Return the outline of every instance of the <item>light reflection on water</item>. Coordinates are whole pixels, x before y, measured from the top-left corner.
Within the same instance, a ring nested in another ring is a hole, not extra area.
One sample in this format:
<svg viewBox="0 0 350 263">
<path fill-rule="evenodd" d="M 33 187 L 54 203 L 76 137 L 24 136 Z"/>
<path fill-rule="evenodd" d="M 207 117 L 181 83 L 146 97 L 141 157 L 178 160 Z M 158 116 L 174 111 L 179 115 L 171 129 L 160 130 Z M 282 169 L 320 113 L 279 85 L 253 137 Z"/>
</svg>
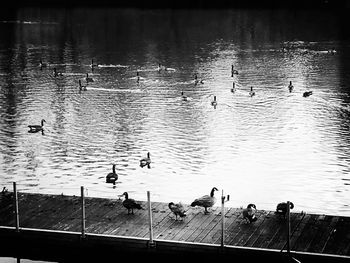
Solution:
<svg viewBox="0 0 350 263">
<path fill-rule="evenodd" d="M 350 179 L 349 175 L 350 151 L 349 116 L 350 110 L 347 66 L 344 62 L 350 45 L 339 38 L 335 31 L 338 26 L 335 19 L 318 30 L 320 20 L 313 23 L 297 20 L 298 31 L 286 22 L 291 13 L 272 14 L 261 11 L 205 11 L 77 10 L 66 11 L 48 10 L 38 13 L 34 10 L 25 9 L 18 12 L 16 22 L 0 23 L 0 30 L 8 33 L 0 42 L 0 136 L 1 140 L 0 169 L 1 183 L 11 189 L 12 181 L 18 182 L 19 191 L 60 194 L 78 195 L 81 185 L 85 186 L 88 195 L 115 198 L 126 190 L 134 198 L 146 201 L 146 191 L 151 191 L 153 201 L 180 201 L 189 203 L 215 186 L 231 196 L 228 206 L 239 207 L 253 202 L 261 209 L 274 210 L 278 202 L 289 200 L 295 204 L 294 210 L 319 213 L 350 215 L 348 200 Z M 46 120 L 44 135 L 27 133 L 27 124 L 39 124 L 42 118 Z M 114 162 L 120 178 L 115 188 L 104 180 L 111 169 Z M 78 80 L 84 80 L 86 72 L 95 80 L 85 91 L 79 91 Z M 150 151 L 152 160 L 151 169 L 139 168 L 139 160 Z M 41 70 L 38 66 L 40 58 L 54 65 Z M 52 78 L 52 66 L 63 72 L 63 77 Z M 157 72 L 158 62 L 174 70 Z M 204 80 L 204 84 L 194 85 L 194 73 Z M 219 105 L 214 109 L 209 103 L 215 94 Z M 311 97 L 303 98 L 302 93 L 309 89 L 315 91 Z M 292 49 L 282 53 L 281 48 L 287 40 Z M 100 65 L 91 71 L 90 65 L 92 57 Z M 240 72 L 231 78 L 231 63 Z M 290 94 L 287 88 L 290 80 L 296 89 Z M 257 96 L 249 97 L 250 86 L 254 87 Z M 233 80 L 238 88 L 234 94 L 230 91 Z M 188 101 L 181 100 L 181 90 L 189 97 Z M 338 52 L 333 55 L 327 52 L 335 46 Z M 136 75 L 138 69 L 141 77 L 139 84 Z"/>
</svg>

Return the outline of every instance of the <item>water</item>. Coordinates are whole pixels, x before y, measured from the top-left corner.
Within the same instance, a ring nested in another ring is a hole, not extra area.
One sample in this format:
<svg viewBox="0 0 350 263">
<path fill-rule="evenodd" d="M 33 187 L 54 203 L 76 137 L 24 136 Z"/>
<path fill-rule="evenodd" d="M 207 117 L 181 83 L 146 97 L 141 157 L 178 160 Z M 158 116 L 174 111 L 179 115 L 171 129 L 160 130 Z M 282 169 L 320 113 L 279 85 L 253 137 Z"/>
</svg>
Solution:
<svg viewBox="0 0 350 263">
<path fill-rule="evenodd" d="M 149 190 L 153 201 L 189 203 L 201 195 L 208 194 L 213 186 L 231 196 L 227 206 L 240 207 L 254 202 L 258 209 L 274 210 L 278 202 L 290 200 L 295 204 L 294 211 L 350 216 L 349 196 L 350 184 L 350 99 L 349 42 L 343 38 L 344 28 L 337 15 L 325 11 L 243 10 L 205 10 L 67 9 L 27 9 L 19 9 L 15 16 L 0 20 L 0 63 L 0 177 L 2 186 L 12 189 L 12 182 L 17 182 L 19 191 L 55 194 L 80 195 L 80 185 L 85 187 L 87 196 L 115 198 L 127 190 L 131 198 L 145 200 Z M 105 177 L 112 169 L 114 162 L 119 178 L 116 186 L 105 183 Z M 28 133 L 28 124 L 40 124 L 41 118 L 46 120 L 44 133 Z M 151 152 L 151 169 L 139 168 L 139 160 Z M 79 91 L 78 79 L 86 86 L 86 73 L 95 80 L 87 85 L 87 91 Z M 63 73 L 62 77 L 52 77 L 53 66 Z M 158 62 L 171 69 L 167 71 L 157 72 Z M 39 59 L 51 64 L 49 68 L 39 68 Z M 205 84 L 194 85 L 195 72 Z M 214 94 L 219 102 L 215 110 L 211 105 Z M 305 98 L 301 95 L 308 90 L 314 91 L 312 96 Z M 253 98 L 248 95 L 251 85 L 257 94 Z M 231 77 L 231 64 L 240 74 Z M 291 80 L 295 90 L 290 94 L 287 88 Z M 237 90 L 233 95 L 230 90 L 234 80 Z M 91 70 L 91 58 L 99 65 Z M 182 100 L 181 91 L 189 98 L 187 102 Z M 285 52 L 280 51 L 283 46 L 292 47 Z M 141 77 L 138 84 L 136 74 L 138 69 Z M 333 48 L 337 49 L 335 54 L 328 53 Z"/>
</svg>

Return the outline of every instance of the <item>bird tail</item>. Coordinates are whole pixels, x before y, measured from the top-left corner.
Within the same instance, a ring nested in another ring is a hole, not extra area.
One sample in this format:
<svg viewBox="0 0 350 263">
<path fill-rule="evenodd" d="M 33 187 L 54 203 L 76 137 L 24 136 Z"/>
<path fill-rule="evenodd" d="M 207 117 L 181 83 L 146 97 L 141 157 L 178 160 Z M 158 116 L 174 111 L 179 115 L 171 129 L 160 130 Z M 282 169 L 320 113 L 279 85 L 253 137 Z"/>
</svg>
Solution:
<svg viewBox="0 0 350 263">
<path fill-rule="evenodd" d="M 186 217 L 186 216 L 185 212 L 181 212 L 180 214 L 179 212 L 179 215 L 182 219 L 182 217 Z"/>
<path fill-rule="evenodd" d="M 136 204 L 135 208 L 144 210 L 144 209 L 140 204 Z"/>
<path fill-rule="evenodd" d="M 257 221 L 257 217 L 254 215 L 250 217 L 248 217 L 248 218 L 250 222 L 254 222 Z"/>
</svg>

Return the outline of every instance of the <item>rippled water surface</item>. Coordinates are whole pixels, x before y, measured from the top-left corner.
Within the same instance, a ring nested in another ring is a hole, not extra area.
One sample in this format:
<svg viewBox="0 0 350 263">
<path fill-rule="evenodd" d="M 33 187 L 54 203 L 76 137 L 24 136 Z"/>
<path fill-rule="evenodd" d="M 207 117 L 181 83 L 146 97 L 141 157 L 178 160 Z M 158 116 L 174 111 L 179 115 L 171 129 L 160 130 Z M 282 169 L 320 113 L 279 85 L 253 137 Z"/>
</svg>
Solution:
<svg viewBox="0 0 350 263">
<path fill-rule="evenodd" d="M 181 201 L 188 204 L 195 198 L 208 193 L 214 185 L 230 197 L 227 206 L 240 207 L 252 202 L 260 209 L 274 210 L 278 202 L 290 200 L 295 204 L 294 211 L 345 215 L 350 216 L 349 196 L 350 182 L 350 98 L 349 43 L 341 38 L 342 28 L 335 15 L 327 13 L 306 15 L 303 11 L 232 10 L 224 11 L 80 9 L 23 9 L 0 22 L 0 175 L 1 185 L 12 190 L 12 182 L 17 182 L 19 191 L 57 194 L 80 195 L 80 185 L 85 187 L 87 196 L 118 198 L 126 190 L 133 199 L 146 200 L 146 192 L 150 190 L 153 201 Z M 105 178 L 112 168 L 114 163 L 119 177 L 116 186 L 106 183 Z M 43 133 L 28 133 L 28 124 L 40 124 L 41 118 L 46 120 Z M 139 161 L 149 151 L 151 155 L 151 168 L 140 168 Z M 79 91 L 78 79 L 87 87 L 87 91 Z M 311 89 L 314 95 L 304 98 L 302 93 Z M 195 72 L 204 83 L 194 84 Z M 157 71 L 158 63 L 166 66 L 168 70 Z M 218 104 L 215 109 L 210 103 L 215 95 Z M 64 76 L 53 77 L 53 67 Z M 292 93 L 288 91 L 289 80 L 295 85 Z M 39 68 L 40 59 L 51 65 Z M 95 80 L 86 84 L 86 73 Z M 231 65 L 239 71 L 231 77 Z M 256 96 L 248 96 L 252 85 Z M 236 85 L 236 93 L 230 92 L 234 81 Z M 98 65 L 92 69 L 90 65 L 92 59 Z M 182 90 L 189 100 L 184 101 L 181 96 Z M 137 70 L 141 78 L 137 82 Z"/>
</svg>

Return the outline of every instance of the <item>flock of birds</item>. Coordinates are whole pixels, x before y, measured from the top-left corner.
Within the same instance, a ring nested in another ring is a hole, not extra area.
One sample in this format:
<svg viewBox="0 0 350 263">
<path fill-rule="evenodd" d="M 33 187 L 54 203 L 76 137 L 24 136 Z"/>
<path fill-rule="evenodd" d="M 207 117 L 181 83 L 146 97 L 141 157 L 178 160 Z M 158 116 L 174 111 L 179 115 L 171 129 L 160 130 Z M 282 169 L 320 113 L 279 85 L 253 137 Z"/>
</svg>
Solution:
<svg viewBox="0 0 350 263">
<path fill-rule="evenodd" d="M 196 199 L 191 203 L 191 207 L 199 206 L 204 208 L 204 214 L 210 213 L 207 208 L 213 207 L 216 202 L 216 199 L 214 195 L 215 191 L 219 190 L 215 187 L 213 187 L 209 195 L 202 196 Z M 124 197 L 123 206 L 128 210 L 128 214 L 134 214 L 134 209 L 145 209 L 136 201 L 129 197 L 128 193 L 125 192 L 118 197 Z M 255 204 L 248 204 L 247 207 L 242 210 L 242 216 L 246 223 L 251 223 L 257 220 L 256 214 L 257 208 Z M 181 202 L 179 203 L 169 202 L 168 207 L 175 216 L 176 222 L 178 217 L 182 218 L 186 217 L 186 213 L 185 208 Z M 112 164 L 112 172 L 108 173 L 106 177 L 106 183 L 111 183 L 115 185 L 118 179 L 118 175 L 116 172 L 116 165 Z M 40 125 L 28 125 L 29 128 L 28 132 L 35 133 L 44 130 L 43 126 L 46 121 L 43 118 Z M 284 202 L 277 205 L 275 213 L 285 217 L 288 204 Z M 142 168 L 147 166 L 150 169 L 151 160 L 150 155 L 149 151 L 146 156 L 140 160 L 140 167 Z M 87 90 L 87 84 L 95 81 L 86 72 L 86 85 L 83 85 L 79 78 L 79 91 Z M 205 83 L 202 79 L 199 79 L 197 73 L 194 76 L 194 85 Z M 53 77 L 63 76 L 63 73 L 57 71 L 57 69 L 53 67 Z M 234 69 L 234 65 L 231 65 L 231 77 L 239 74 L 238 70 Z M 218 103 L 215 94 L 211 103 L 211 104 L 215 109 Z M 163 65 L 159 64 L 158 67 L 158 71 L 166 71 L 169 69 Z M 49 66 L 49 63 L 43 63 L 41 59 L 39 65 L 41 69 Z M 304 91 L 303 98 L 312 95 L 312 91 Z M 292 92 L 294 88 L 291 80 L 288 86 L 289 92 Z M 255 92 L 251 86 L 249 93 L 251 97 L 256 96 Z M 93 69 L 98 66 L 92 59 L 90 66 Z M 236 90 L 236 86 L 234 81 L 231 90 L 233 94 Z M 187 99 L 182 90 L 181 94 L 182 100 L 187 100 Z M 136 74 L 137 78 L 137 84 L 140 80 L 139 70 Z M 290 209 L 294 209 L 294 204 L 290 201 Z"/>
<path fill-rule="evenodd" d="M 209 195 L 204 195 L 200 197 L 195 199 L 190 205 L 192 207 L 196 207 L 196 206 L 204 208 L 204 214 L 209 214 L 208 208 L 213 207 L 216 202 L 216 198 L 214 193 L 219 190 L 215 187 L 213 187 Z M 256 215 L 257 208 L 255 204 L 248 204 L 247 208 L 242 209 L 242 217 L 246 224 L 249 224 L 257 221 L 258 217 Z M 120 194 L 119 197 L 125 197 L 122 203 L 124 207 L 128 210 L 128 214 L 134 214 L 134 208 L 139 210 L 144 209 L 139 202 L 129 197 L 128 193 L 124 192 L 121 196 Z M 168 207 L 175 216 L 175 221 L 178 221 L 178 216 L 182 221 L 186 215 L 186 211 L 184 206 L 181 202 L 177 203 L 172 202 L 168 203 Z M 286 216 L 288 207 L 288 203 L 284 202 L 277 204 L 275 213 L 280 216 L 282 216 L 285 220 Z M 294 209 L 294 204 L 289 201 L 290 209 Z"/>
</svg>

